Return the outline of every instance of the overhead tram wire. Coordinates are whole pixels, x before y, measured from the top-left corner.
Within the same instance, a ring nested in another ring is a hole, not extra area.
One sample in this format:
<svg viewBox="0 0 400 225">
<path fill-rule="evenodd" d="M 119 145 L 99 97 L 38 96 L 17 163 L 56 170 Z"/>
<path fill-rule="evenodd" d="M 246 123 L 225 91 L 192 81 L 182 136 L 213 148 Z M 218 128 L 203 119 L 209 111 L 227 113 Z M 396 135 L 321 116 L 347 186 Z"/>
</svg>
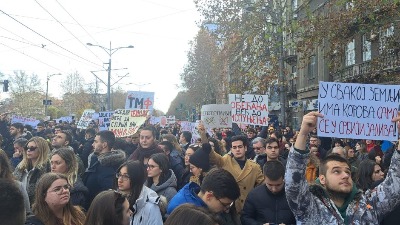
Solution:
<svg viewBox="0 0 400 225">
<path fill-rule="evenodd" d="M 36 0 L 34 1 L 46 12 L 55 20 L 69 33 L 80 43 L 88 50 L 98 59 L 102 62 L 104 61 L 90 49 L 89 49 L 87 45 L 85 44 L 66 27 L 65 27 L 63 23 L 61 22 L 54 16 L 43 6 Z"/>
<path fill-rule="evenodd" d="M 73 58 L 67 55 L 65 55 L 59 52 L 57 52 L 48 48 L 44 48 L 40 45 L 38 45 L 34 43 L 30 42 L 31 43 L 19 40 L 4 36 L 0 36 L 0 37 L 4 38 L 18 42 L 29 45 L 36 47 L 41 48 L 47 51 L 52 54 L 68 58 L 68 59 L 73 60 L 80 63 L 87 65 L 90 65 L 85 62 L 79 60 L 75 58 Z M 27 41 L 29 40 L 23 39 Z M 1 25 L 0 28 L 2 28 Z M 26 48 L 25 46 L 24 48 Z"/>
<path fill-rule="evenodd" d="M 84 58 L 63 47 L 51 40 L 34 30 L 21 22 L 13 17 L 2 10 L 0 8 L 0 12 L 1 12 L 9 17 L 26 28 L 30 30 L 41 37 L 55 45 L 62 49 L 79 58 L 92 64 L 100 67 L 103 68 L 102 65 L 100 65 Z"/>
<path fill-rule="evenodd" d="M 26 53 L 20 51 L 14 48 L 2 43 L 0 43 L 0 45 L 2 45 L 13 50 L 30 58 L 34 59 L 34 60 L 46 65 L 58 71 L 65 73 L 66 72 L 49 64 L 42 61 L 41 60 L 34 57 L 26 54 Z"/>
</svg>

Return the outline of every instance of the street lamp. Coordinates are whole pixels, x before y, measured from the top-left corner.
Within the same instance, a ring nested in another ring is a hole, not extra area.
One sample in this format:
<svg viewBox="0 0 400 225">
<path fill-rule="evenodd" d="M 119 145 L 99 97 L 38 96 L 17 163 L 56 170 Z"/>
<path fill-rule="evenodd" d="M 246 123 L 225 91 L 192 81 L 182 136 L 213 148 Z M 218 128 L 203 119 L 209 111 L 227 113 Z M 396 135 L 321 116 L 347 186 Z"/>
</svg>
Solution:
<svg viewBox="0 0 400 225">
<path fill-rule="evenodd" d="M 108 73 L 107 92 L 107 110 L 110 111 L 111 109 L 111 57 L 114 53 L 120 49 L 125 48 L 134 48 L 134 46 L 132 45 L 127 46 L 123 47 L 112 48 L 111 45 L 111 40 L 110 43 L 110 47 L 108 48 L 98 45 L 93 44 L 91 43 L 87 43 L 88 46 L 93 46 L 98 47 L 104 50 L 109 56 L 108 69 L 107 68 Z"/>
<path fill-rule="evenodd" d="M 57 75 L 63 75 L 60 73 L 56 73 L 58 74 L 53 74 L 47 75 L 46 88 L 45 102 L 44 106 L 45 104 L 45 117 L 47 117 L 48 100 L 48 86 L 50 78 Z"/>
</svg>

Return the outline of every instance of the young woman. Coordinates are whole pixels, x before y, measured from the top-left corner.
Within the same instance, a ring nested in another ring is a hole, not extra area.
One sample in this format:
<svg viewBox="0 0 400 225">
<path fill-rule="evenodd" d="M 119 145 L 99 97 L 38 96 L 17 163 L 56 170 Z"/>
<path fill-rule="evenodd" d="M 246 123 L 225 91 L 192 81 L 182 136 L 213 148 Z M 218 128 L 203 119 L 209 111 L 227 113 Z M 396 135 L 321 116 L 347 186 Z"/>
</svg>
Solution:
<svg viewBox="0 0 400 225">
<path fill-rule="evenodd" d="M 82 225 L 85 219 L 85 215 L 78 206 L 73 206 L 70 201 L 70 191 L 71 187 L 66 176 L 62 174 L 52 173 L 47 173 L 42 176 L 38 182 L 36 190 L 35 199 L 33 206 L 33 212 L 34 216 L 28 217 L 25 224 L 32 225 Z"/>
<path fill-rule="evenodd" d="M 185 171 L 184 171 L 181 179 L 181 183 L 178 186 L 178 190 L 180 189 L 188 183 L 189 183 L 190 179 L 190 178 L 192 175 L 190 171 L 190 165 L 189 160 L 192 154 L 193 155 L 200 147 L 200 145 L 189 145 L 189 146 L 185 153 L 184 164 L 185 162 Z"/>
<path fill-rule="evenodd" d="M 0 149 L 0 178 L 10 180 L 15 182 L 19 188 L 24 198 L 24 202 L 25 208 L 26 213 L 29 214 L 31 211 L 30 203 L 26 189 L 25 189 L 20 181 L 15 180 L 13 175 L 12 174 L 12 168 L 9 160 L 7 155 L 4 151 Z"/>
<path fill-rule="evenodd" d="M 70 191 L 71 201 L 72 205 L 78 205 L 82 207 L 86 206 L 86 196 L 88 192 L 88 188 L 84 186 L 83 182 L 78 174 L 78 163 L 75 156 L 74 152 L 67 148 L 59 148 L 52 153 L 50 161 L 51 167 L 51 172 L 60 173 L 66 175 L 69 183 L 72 187 Z"/>
<path fill-rule="evenodd" d="M 144 185 L 147 175 L 144 167 L 142 162 L 138 161 L 129 161 L 122 164 L 118 169 L 116 175 L 116 183 L 119 192 L 123 193 L 127 198 L 129 202 L 130 207 L 133 213 L 130 219 L 131 221 L 130 225 L 162 225 L 163 222 L 160 209 L 158 205 L 159 201 L 159 196 L 152 190 Z"/>
<path fill-rule="evenodd" d="M 357 142 L 355 146 L 356 152 L 355 151 L 355 156 L 357 157 L 359 161 L 364 161 L 362 160 L 368 159 L 368 153 L 365 143 L 361 142 Z"/>
<path fill-rule="evenodd" d="M 46 173 L 50 171 L 49 158 L 50 149 L 47 141 L 40 137 L 33 137 L 28 141 L 23 154 L 23 159 L 18 165 L 15 169 L 13 173 L 17 180 L 21 181 L 23 185 L 26 189 L 29 197 L 30 202 L 32 205 L 34 199 L 35 193 L 35 188 L 38 181 L 41 176 Z"/>
<path fill-rule="evenodd" d="M 365 191 L 374 187 L 381 182 L 384 178 L 384 174 L 379 164 L 372 160 L 363 160 L 359 165 L 356 180 L 357 187 Z"/>
<path fill-rule="evenodd" d="M 169 169 L 169 164 L 168 157 L 162 153 L 158 153 L 151 156 L 148 162 L 147 167 L 147 172 L 148 176 L 147 183 L 147 187 L 151 188 L 154 191 L 160 196 L 166 197 L 168 203 L 174 196 L 177 192 L 176 187 L 177 189 L 177 179 L 172 169 Z"/>
<path fill-rule="evenodd" d="M 132 212 L 130 209 L 128 200 L 121 193 L 111 190 L 100 192 L 96 197 L 95 197 L 88 211 L 85 223 L 85 225 L 129 225 Z"/>
<path fill-rule="evenodd" d="M 161 141 L 168 141 L 173 144 L 174 148 L 180 152 L 181 154 L 182 152 L 182 148 L 178 142 L 177 138 L 172 134 L 166 134 L 162 136 L 163 140 Z"/>
<path fill-rule="evenodd" d="M 210 168 L 209 155 L 211 151 L 212 147 L 209 143 L 204 143 L 200 149 L 198 150 L 192 155 L 191 156 L 189 160 L 190 166 L 190 173 L 191 171 L 192 175 L 190 178 L 190 182 L 195 182 L 199 185 L 201 185 L 203 179 L 209 170 Z"/>
<path fill-rule="evenodd" d="M 131 160 L 137 160 L 141 161 L 144 165 L 146 165 L 151 155 L 158 153 L 163 153 L 163 150 L 157 145 L 156 140 L 156 131 L 154 127 L 150 126 L 144 128 L 140 131 L 139 140 L 139 145 L 137 148 L 129 158 Z"/>
</svg>

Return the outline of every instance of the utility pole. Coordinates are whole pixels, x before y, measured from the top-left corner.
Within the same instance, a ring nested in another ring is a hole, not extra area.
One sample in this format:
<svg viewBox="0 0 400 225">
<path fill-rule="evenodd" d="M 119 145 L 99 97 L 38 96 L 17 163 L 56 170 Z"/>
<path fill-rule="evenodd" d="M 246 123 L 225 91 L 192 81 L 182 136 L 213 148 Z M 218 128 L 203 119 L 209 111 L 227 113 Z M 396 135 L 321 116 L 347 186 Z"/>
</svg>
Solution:
<svg viewBox="0 0 400 225">
<path fill-rule="evenodd" d="M 63 75 L 60 73 L 56 73 L 58 74 L 53 74 L 47 75 L 46 86 L 46 88 L 45 101 L 43 102 L 45 106 L 45 117 L 47 117 L 47 112 L 49 103 L 48 100 L 48 87 L 50 78 L 57 75 Z"/>
</svg>

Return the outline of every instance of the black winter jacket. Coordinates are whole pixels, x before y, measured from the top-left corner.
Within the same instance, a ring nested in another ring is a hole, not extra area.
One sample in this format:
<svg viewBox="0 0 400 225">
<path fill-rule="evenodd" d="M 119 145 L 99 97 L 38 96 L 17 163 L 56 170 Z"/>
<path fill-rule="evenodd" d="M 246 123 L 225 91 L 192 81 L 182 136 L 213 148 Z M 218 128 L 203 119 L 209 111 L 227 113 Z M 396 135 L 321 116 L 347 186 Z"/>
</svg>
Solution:
<svg viewBox="0 0 400 225">
<path fill-rule="evenodd" d="M 241 219 L 242 225 L 262 225 L 266 223 L 273 224 L 277 224 L 284 223 L 285 225 L 296 224 L 295 218 L 288 205 L 286 197 L 284 187 L 278 194 L 274 194 L 263 184 L 253 189 L 250 193 L 249 193 L 245 202 L 244 207 L 241 214 Z"/>
</svg>

